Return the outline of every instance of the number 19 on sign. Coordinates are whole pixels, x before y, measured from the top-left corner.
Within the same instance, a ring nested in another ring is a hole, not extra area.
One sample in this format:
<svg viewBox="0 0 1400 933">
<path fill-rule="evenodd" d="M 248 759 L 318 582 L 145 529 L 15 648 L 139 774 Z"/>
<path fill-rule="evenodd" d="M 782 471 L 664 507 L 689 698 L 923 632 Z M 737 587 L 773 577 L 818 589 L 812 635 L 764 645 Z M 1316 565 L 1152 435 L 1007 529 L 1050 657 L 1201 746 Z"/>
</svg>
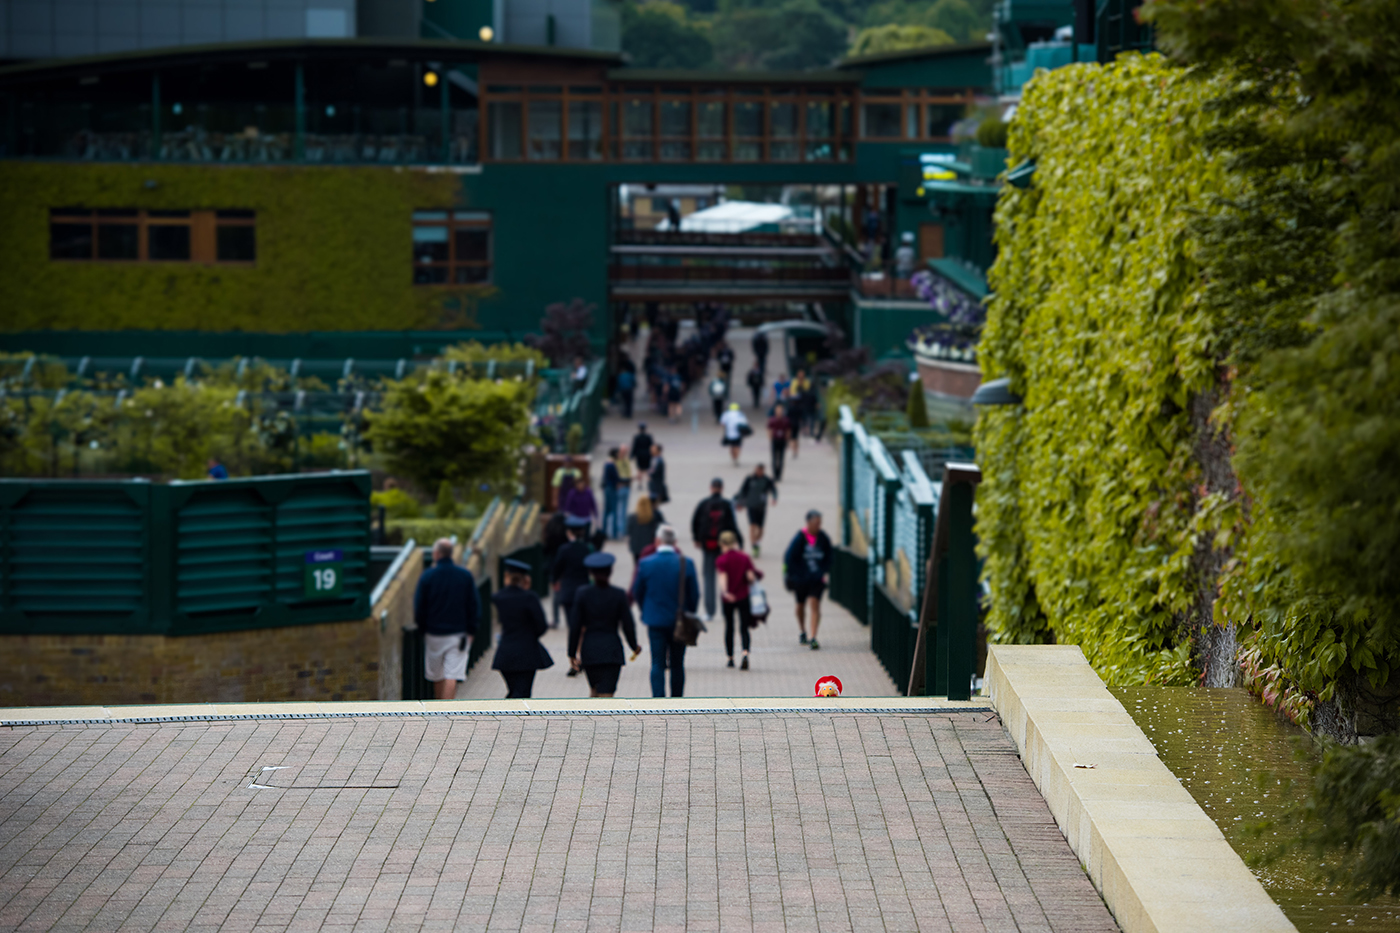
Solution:
<svg viewBox="0 0 1400 933">
<path fill-rule="evenodd" d="M 304 598 L 308 600 L 317 600 L 335 598 L 341 596 L 343 581 L 343 551 L 337 550 L 306 551 L 305 558 Z"/>
</svg>

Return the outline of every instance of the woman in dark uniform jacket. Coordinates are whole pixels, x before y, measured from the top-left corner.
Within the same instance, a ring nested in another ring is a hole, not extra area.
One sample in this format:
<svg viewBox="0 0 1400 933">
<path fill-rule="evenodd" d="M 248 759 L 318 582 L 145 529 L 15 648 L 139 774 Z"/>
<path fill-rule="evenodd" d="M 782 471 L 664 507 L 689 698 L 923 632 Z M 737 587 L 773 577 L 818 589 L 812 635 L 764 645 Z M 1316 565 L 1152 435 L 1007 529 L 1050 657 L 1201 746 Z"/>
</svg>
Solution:
<svg viewBox="0 0 1400 933">
<path fill-rule="evenodd" d="M 538 639 L 547 632 L 548 626 L 540 600 L 530 589 L 530 565 L 517 560 L 505 560 L 505 586 L 492 597 L 501 629 L 501 635 L 491 668 L 501 672 L 508 689 L 507 698 L 530 698 L 536 671 L 552 666 L 553 660 Z"/>
<path fill-rule="evenodd" d="M 592 577 L 592 583 L 577 590 L 573 610 L 569 615 L 569 656 L 575 669 L 582 668 L 588 677 L 592 697 L 614 697 L 624 656 L 618 627 L 632 649 L 634 659 L 641 653 L 626 592 L 608 583 L 615 559 L 612 554 L 594 553 L 584 562 Z"/>
</svg>

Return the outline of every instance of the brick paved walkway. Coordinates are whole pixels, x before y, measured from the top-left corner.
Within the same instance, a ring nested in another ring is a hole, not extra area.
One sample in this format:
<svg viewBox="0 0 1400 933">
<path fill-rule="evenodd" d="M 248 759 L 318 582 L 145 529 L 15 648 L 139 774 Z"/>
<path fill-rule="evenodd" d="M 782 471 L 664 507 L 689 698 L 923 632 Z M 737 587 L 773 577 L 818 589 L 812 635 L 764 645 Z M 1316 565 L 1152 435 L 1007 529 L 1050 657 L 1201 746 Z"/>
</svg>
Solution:
<svg viewBox="0 0 1400 933">
<path fill-rule="evenodd" d="M 937 930 L 1106 931 L 1116 929 L 993 716 L 984 712 L 914 714 L 794 713 L 756 714 L 488 716 L 0 728 L 0 930 L 246 930 Z"/>
<path fill-rule="evenodd" d="M 776 506 L 770 507 L 759 569 L 763 571 L 773 611 L 769 621 L 755 630 L 750 672 L 727 669 L 723 641 L 723 620 L 718 614 L 697 647 L 687 652 L 687 696 L 812 696 L 815 680 L 831 673 L 841 678 L 846 696 L 895 696 L 899 692 L 870 649 L 870 630 L 829 599 L 824 600 L 818 653 L 799 645 L 793 598 L 781 588 L 782 553 L 811 507 L 823 511 L 827 532 L 839 543 L 838 468 L 834 445 L 802 439 L 798 458 L 789 457 Z M 699 431 L 692 431 L 691 408 L 697 392 L 686 398 L 686 417 L 676 426 L 638 404 L 637 420 L 625 421 L 615 413 L 605 418 L 600 441 L 594 452 L 592 475 L 599 478 L 607 448 L 629 446 L 638 420 L 646 420 L 651 432 L 664 447 L 672 502 L 662 509 L 667 519 L 678 528 L 683 550 L 697 558 L 690 536 L 690 517 L 715 475 L 725 480 L 725 493 L 732 496 L 757 461 L 768 462 L 766 415 L 747 407 L 751 397 L 741 381 L 752 363 L 750 330 L 731 333 L 738 387 L 732 398 L 743 403 L 757 434 L 745 444 L 739 468 L 731 464 L 707 399 L 699 415 Z M 588 697 L 585 677 L 567 678 L 567 633 L 562 629 L 548 634 L 543 642 L 557 663 L 537 676 L 534 697 Z M 504 698 L 506 691 L 502 677 L 490 669 L 490 652 L 458 690 L 458 699 Z M 624 667 L 617 692 L 618 697 L 650 697 L 649 664 L 645 633 L 639 632 L 644 651 L 637 663 Z M 624 586 L 631 580 L 634 563 L 624 542 L 611 542 L 606 550 L 618 557 L 613 581 Z M 748 538 L 747 518 L 740 512 L 739 525 Z M 777 376 L 775 357 L 769 356 L 770 377 Z"/>
</svg>

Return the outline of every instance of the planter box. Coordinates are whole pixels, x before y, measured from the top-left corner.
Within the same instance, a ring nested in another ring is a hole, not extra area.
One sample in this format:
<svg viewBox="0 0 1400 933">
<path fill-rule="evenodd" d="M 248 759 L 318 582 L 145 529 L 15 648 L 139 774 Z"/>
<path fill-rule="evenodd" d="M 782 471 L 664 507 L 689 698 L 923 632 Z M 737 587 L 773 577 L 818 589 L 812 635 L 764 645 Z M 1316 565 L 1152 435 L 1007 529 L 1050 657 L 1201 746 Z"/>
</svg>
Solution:
<svg viewBox="0 0 1400 933">
<path fill-rule="evenodd" d="M 937 395 L 969 400 L 980 384 L 981 376 L 979 367 L 974 363 L 955 361 L 919 354 L 915 356 L 920 378 L 926 391 Z"/>
</svg>

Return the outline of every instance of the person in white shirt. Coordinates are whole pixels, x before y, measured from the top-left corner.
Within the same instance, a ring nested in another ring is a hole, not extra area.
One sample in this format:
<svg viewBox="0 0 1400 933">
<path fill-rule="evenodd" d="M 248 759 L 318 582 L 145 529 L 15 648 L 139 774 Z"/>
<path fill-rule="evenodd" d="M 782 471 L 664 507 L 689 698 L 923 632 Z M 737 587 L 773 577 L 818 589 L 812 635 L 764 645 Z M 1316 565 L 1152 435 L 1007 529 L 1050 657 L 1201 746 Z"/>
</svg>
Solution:
<svg viewBox="0 0 1400 933">
<path fill-rule="evenodd" d="M 723 429 L 722 445 L 729 447 L 733 463 L 738 466 L 741 447 L 745 436 L 753 431 L 750 426 L 738 403 L 731 403 L 728 410 L 720 417 L 720 423 Z"/>
</svg>

